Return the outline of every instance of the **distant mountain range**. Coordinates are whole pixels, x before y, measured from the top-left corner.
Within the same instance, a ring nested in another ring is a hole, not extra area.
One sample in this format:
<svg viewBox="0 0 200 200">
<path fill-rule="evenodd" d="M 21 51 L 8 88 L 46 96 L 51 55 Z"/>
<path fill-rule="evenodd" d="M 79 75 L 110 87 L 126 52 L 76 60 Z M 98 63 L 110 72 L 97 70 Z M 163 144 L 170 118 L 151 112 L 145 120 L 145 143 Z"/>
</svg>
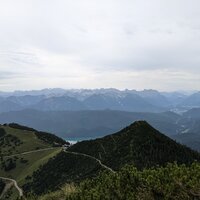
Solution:
<svg viewBox="0 0 200 200">
<path fill-rule="evenodd" d="M 121 91 L 116 89 L 97 89 L 91 90 L 87 89 L 75 90 L 53 89 L 43 89 L 45 90 L 31 91 L 19 91 L 8 93 L 0 92 L 0 112 L 18 111 L 25 109 L 32 109 L 48 111 L 63 111 L 96 110 L 107 110 L 105 109 L 116 110 L 134 112 L 160 112 L 172 110 L 178 112 L 186 111 L 192 108 L 200 107 L 200 92 L 196 92 L 195 94 L 189 95 L 184 94 L 179 92 L 159 92 L 155 90 L 145 90 L 141 91 L 131 90 L 125 90 Z"/>
<path fill-rule="evenodd" d="M 136 120 L 146 120 L 152 125 L 160 131 L 182 143 L 200 151 L 200 118 L 200 92 L 191 93 L 177 92 L 159 92 L 155 90 L 145 90 L 141 91 L 131 90 L 103 89 L 74 89 L 68 90 L 56 88 L 54 89 L 49 89 L 30 91 L 0 92 L 0 123 L 10 123 L 14 122 L 33 127 L 40 130 L 52 132 L 62 137 L 67 137 L 78 138 L 82 137 L 86 138 L 90 137 L 95 138 L 117 131 Z"/>
</svg>

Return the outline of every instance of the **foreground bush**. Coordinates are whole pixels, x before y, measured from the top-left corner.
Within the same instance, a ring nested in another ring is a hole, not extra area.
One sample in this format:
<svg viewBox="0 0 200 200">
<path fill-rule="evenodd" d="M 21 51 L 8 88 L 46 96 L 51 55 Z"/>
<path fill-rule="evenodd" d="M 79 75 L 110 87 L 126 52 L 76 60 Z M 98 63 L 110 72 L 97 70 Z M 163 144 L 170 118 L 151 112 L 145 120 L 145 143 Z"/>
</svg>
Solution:
<svg viewBox="0 0 200 200">
<path fill-rule="evenodd" d="M 194 163 L 188 167 L 184 165 L 179 166 L 176 164 L 169 164 L 165 167 L 150 169 L 139 171 L 132 166 L 127 166 L 125 167 L 117 173 L 103 173 L 95 179 L 89 179 L 83 182 L 78 186 L 76 188 L 68 185 L 61 190 L 54 193 L 51 193 L 45 196 L 40 198 L 40 200 L 47 200 L 45 199 L 56 200 L 189 200 L 187 199 L 196 200 L 200 199 L 200 163 Z"/>
</svg>

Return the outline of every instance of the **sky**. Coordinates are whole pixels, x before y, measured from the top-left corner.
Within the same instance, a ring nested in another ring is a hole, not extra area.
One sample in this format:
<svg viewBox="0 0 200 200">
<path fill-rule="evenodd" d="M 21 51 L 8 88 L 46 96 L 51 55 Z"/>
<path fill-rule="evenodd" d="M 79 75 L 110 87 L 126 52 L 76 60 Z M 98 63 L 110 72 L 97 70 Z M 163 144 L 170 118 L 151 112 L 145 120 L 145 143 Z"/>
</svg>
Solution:
<svg viewBox="0 0 200 200">
<path fill-rule="evenodd" d="M 162 91 L 189 90 L 200 90 L 200 0 L 194 0 L 75 0 L 0 0 L 0 91 L 27 90 L 49 88 L 102 88 L 135 89 L 139 90 L 146 89 L 156 89 Z"/>
</svg>

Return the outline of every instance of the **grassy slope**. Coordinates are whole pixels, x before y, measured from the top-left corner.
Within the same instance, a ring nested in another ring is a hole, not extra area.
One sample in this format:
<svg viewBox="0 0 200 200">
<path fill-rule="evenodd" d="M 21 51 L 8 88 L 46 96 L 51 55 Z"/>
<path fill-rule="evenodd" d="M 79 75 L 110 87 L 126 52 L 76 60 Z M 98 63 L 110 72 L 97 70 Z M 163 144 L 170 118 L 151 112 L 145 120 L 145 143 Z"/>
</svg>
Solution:
<svg viewBox="0 0 200 200">
<path fill-rule="evenodd" d="M 16 168 L 7 172 L 3 171 L 5 170 L 0 169 L 0 176 L 13 178 L 14 179 L 21 185 L 25 182 L 25 177 L 29 175 L 32 175 L 33 171 L 37 170 L 39 166 L 47 162 L 49 159 L 50 158 L 54 156 L 62 150 L 60 148 L 56 148 L 54 149 L 42 152 L 31 153 L 31 154 L 20 156 L 16 156 L 20 159 L 21 158 L 25 158 L 23 159 L 28 160 L 28 163 L 21 163 L 20 160 L 17 160 L 17 164 Z"/>
<path fill-rule="evenodd" d="M 18 138 L 18 139 L 23 143 L 18 146 L 16 146 L 13 144 L 10 145 L 12 146 L 7 145 L 5 146 L 1 146 L 1 151 L 3 155 L 9 155 L 17 153 L 21 153 L 23 152 L 35 150 L 35 149 L 40 148 L 40 149 L 45 148 L 51 147 L 49 144 L 45 143 L 37 138 L 37 136 L 33 133 L 35 132 L 21 130 L 12 128 L 10 127 L 0 126 L 0 128 L 4 128 L 5 132 L 6 130 L 7 135 L 9 134 L 13 136 Z M 15 147 L 15 149 L 12 148 Z M 12 152 L 9 152 L 10 151 Z"/>
<path fill-rule="evenodd" d="M 15 157 L 17 157 L 16 164 L 16 168 L 12 169 L 13 170 L 5 171 L 1 166 L 0 171 L 0 176 L 13 178 L 14 179 L 21 185 L 25 183 L 25 177 L 29 175 L 32 175 L 33 171 L 37 170 L 39 166 L 47 162 L 50 158 L 54 156 L 61 151 L 60 147 L 54 149 L 46 151 L 41 152 L 37 152 L 25 155 L 19 155 Z M 20 142 L 18 146 L 17 146 L 12 142 L 10 140 L 8 145 L 2 145 L 1 148 L 1 154 L 4 155 L 9 155 L 16 154 L 24 152 L 26 152 L 38 149 L 42 149 L 51 147 L 51 145 L 41 140 L 36 136 L 34 132 L 29 131 L 25 130 L 16 129 L 6 126 L 0 126 L 0 128 L 4 128 L 6 132 L 6 136 L 9 135 L 16 137 L 17 137 Z M 29 161 L 25 163 L 20 162 L 21 157 L 22 159 Z M 9 159 L 6 158 L 2 159 L 4 160 L 4 161 Z"/>
</svg>

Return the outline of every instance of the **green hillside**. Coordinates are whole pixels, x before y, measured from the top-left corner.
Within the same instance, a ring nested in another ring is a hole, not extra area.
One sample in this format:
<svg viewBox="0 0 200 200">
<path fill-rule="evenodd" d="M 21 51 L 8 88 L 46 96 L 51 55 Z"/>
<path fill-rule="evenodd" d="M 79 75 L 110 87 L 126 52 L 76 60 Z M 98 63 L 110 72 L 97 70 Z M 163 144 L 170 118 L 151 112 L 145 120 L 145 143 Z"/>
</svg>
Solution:
<svg viewBox="0 0 200 200">
<path fill-rule="evenodd" d="M 80 142 L 67 149 L 66 152 L 62 152 L 50 160 L 34 173 L 29 182 L 22 187 L 26 193 L 34 193 L 38 195 L 44 194 L 48 191 L 55 191 L 61 186 L 66 183 L 74 183 L 78 184 L 87 178 L 92 178 L 97 176 L 102 171 L 114 173 L 123 167 L 128 164 L 140 170 L 157 166 L 165 166 L 169 163 L 177 162 L 179 164 L 183 163 L 189 165 L 196 160 L 200 162 L 200 154 L 186 147 L 179 144 L 165 136 L 156 130 L 147 123 L 142 121 L 133 124 L 117 133 L 99 139 Z"/>
<path fill-rule="evenodd" d="M 1 145 L 0 152 L 0 177 L 9 178 L 16 180 L 19 186 L 24 185 L 27 181 L 27 177 L 32 176 L 32 173 L 38 169 L 42 165 L 46 163 L 51 158 L 58 154 L 62 149 L 62 145 L 66 142 L 60 138 L 51 134 L 47 133 L 39 132 L 33 129 L 15 124 L 11 124 L 7 125 L 0 125 L 0 147 Z"/>
</svg>

